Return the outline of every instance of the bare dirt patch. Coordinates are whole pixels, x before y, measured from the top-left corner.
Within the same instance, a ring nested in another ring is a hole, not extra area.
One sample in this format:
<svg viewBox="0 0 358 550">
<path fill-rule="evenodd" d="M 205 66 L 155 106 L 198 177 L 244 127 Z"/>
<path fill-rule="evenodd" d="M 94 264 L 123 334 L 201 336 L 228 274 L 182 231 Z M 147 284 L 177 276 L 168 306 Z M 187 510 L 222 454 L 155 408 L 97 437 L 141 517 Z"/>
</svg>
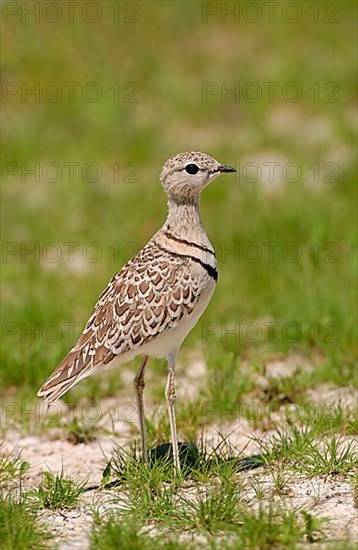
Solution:
<svg viewBox="0 0 358 550">
<path fill-rule="evenodd" d="M 30 467 L 22 481 L 24 490 L 38 487 L 42 477 L 40 472 L 49 471 L 57 475 L 63 471 L 65 476 L 79 482 L 87 479 L 87 486 L 100 486 L 103 469 L 110 457 L 115 443 L 128 448 L 133 441 L 133 425 L 135 418 L 133 404 L 123 400 L 108 398 L 100 402 L 101 416 L 97 422 L 93 440 L 75 445 L 68 438 L 68 430 L 60 427 L 23 432 L 25 428 L 13 426 L 5 431 L 2 452 L 16 454 L 21 453 L 21 458 L 29 463 Z M 358 541 L 358 513 L 355 507 L 351 482 L 347 479 L 332 476 L 308 478 L 299 473 L 285 472 L 288 479 L 285 490 L 279 493 L 275 484 L 275 477 L 269 466 L 238 475 L 244 480 L 248 499 L 255 508 L 254 484 L 260 483 L 264 492 L 264 500 L 277 502 L 298 512 L 305 510 L 319 517 L 330 518 L 324 528 L 325 534 L 334 539 L 343 539 L 348 536 L 353 541 Z M 54 542 L 62 550 L 86 550 L 89 546 L 89 538 L 95 510 L 103 510 L 109 507 L 110 491 L 100 488 L 83 494 L 80 498 L 80 503 L 75 509 L 60 512 L 44 511 L 42 515 L 54 536 Z M 260 439 L 265 436 L 264 431 L 255 428 L 246 418 L 238 417 L 236 421 L 204 426 L 203 438 L 214 448 L 224 439 L 237 450 L 241 450 L 247 456 L 260 453 Z M 182 369 L 180 395 L 195 398 L 206 375 L 205 363 L 197 356 L 189 373 Z M 350 407 L 354 406 L 355 396 L 349 388 L 332 388 L 324 385 L 308 392 L 313 402 L 341 402 Z M 296 365 L 296 358 L 291 358 L 288 362 L 278 361 L 268 365 L 269 376 L 287 376 Z M 76 411 L 71 411 L 61 404 L 64 415 L 76 415 Z M 151 404 L 146 411 L 149 416 L 154 413 Z"/>
</svg>

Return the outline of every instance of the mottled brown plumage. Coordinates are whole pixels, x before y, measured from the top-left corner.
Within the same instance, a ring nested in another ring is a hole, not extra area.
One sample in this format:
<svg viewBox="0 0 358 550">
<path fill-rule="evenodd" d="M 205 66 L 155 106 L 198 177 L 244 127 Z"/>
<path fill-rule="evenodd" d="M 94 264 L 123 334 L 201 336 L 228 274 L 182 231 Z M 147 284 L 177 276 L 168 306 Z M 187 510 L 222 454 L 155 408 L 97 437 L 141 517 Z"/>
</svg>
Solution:
<svg viewBox="0 0 358 550">
<path fill-rule="evenodd" d="M 38 395 L 51 402 L 57 399 L 76 383 L 96 370 L 131 359 L 138 355 L 144 356 L 145 360 L 135 380 L 144 459 L 147 460 L 147 452 L 143 408 L 144 369 L 148 356 L 167 357 L 169 370 L 166 394 L 172 434 L 174 460 L 176 468 L 180 468 L 179 462 L 174 410 L 174 374 L 175 356 L 184 338 L 194 325 L 209 302 L 217 280 L 217 265 L 214 251 L 200 220 L 199 211 L 199 196 L 202 189 L 222 172 L 235 170 L 229 167 L 220 165 L 215 159 L 202 153 L 192 152 L 180 154 L 168 160 L 161 173 L 161 181 L 169 197 L 167 221 L 142 250 L 127 263 L 112 279 L 101 295 L 78 341 L 39 390 Z"/>
</svg>

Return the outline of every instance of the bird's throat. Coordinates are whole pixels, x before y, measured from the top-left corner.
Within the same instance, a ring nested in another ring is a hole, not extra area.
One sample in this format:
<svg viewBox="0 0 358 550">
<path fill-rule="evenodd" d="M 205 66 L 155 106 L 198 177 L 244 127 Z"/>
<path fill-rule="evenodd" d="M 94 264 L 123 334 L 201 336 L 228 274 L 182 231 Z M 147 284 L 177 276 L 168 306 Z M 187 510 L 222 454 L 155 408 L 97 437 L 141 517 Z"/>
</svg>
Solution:
<svg viewBox="0 0 358 550">
<path fill-rule="evenodd" d="M 199 199 L 198 197 L 189 201 L 181 202 L 170 198 L 168 202 L 168 213 L 165 225 L 167 229 L 176 235 L 180 236 L 185 239 L 198 241 L 201 239 L 207 240 L 206 234 L 200 218 L 199 203 Z"/>
</svg>

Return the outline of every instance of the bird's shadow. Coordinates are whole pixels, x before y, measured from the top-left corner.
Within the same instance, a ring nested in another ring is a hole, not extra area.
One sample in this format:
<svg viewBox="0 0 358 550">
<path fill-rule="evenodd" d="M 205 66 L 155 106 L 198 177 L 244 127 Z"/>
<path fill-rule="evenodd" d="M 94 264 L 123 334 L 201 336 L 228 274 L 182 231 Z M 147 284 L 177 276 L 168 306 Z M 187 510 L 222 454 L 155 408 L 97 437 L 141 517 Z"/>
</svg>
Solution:
<svg viewBox="0 0 358 550">
<path fill-rule="evenodd" d="M 205 450 L 199 449 L 195 443 L 191 442 L 181 442 L 178 444 L 179 450 L 179 456 L 181 467 L 187 469 L 190 473 L 190 470 L 208 472 L 220 465 L 224 466 L 226 464 L 230 466 L 237 472 L 251 470 L 264 465 L 264 459 L 258 454 L 247 457 L 227 456 L 223 457 L 215 452 L 208 455 Z M 154 448 L 149 451 L 149 464 L 153 465 L 158 462 L 165 460 L 173 461 L 172 443 L 165 443 Z"/>
<path fill-rule="evenodd" d="M 226 453 L 224 456 L 216 449 L 210 452 L 203 446 L 199 447 L 193 442 L 179 442 L 179 457 L 181 469 L 181 475 L 186 479 L 195 477 L 199 474 L 215 474 L 219 469 L 228 468 L 233 472 L 246 472 L 264 466 L 266 463 L 263 457 L 259 454 L 255 454 L 251 456 L 242 456 L 242 452 L 237 456 Z M 140 461 L 138 450 L 134 450 L 131 454 L 126 450 L 117 446 L 115 450 L 115 455 L 107 464 L 103 472 L 102 483 L 100 486 L 87 487 L 85 491 L 101 488 L 108 490 L 122 485 L 128 473 L 128 466 L 138 465 L 138 467 L 145 467 Z M 153 469 L 159 466 L 168 467 L 168 471 L 172 477 L 173 467 L 173 453 L 171 443 L 165 443 L 150 449 L 148 454 L 149 461 L 146 467 Z M 115 480 L 109 482 L 109 478 L 113 475 L 117 476 Z"/>
</svg>

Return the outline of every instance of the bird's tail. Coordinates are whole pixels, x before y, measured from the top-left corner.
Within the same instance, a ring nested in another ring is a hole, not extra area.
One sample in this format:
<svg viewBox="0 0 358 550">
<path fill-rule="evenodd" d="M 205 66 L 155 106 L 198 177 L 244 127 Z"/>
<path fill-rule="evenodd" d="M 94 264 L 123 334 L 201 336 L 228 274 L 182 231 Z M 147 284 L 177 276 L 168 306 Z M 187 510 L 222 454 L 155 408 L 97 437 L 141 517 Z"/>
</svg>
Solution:
<svg viewBox="0 0 358 550">
<path fill-rule="evenodd" d="M 81 350 L 72 350 L 62 361 L 38 391 L 37 395 L 44 398 L 46 402 L 50 403 L 55 401 L 64 394 L 80 380 L 90 375 L 93 369 L 88 365 L 84 367 L 79 365 L 81 356 L 80 357 Z"/>
</svg>

